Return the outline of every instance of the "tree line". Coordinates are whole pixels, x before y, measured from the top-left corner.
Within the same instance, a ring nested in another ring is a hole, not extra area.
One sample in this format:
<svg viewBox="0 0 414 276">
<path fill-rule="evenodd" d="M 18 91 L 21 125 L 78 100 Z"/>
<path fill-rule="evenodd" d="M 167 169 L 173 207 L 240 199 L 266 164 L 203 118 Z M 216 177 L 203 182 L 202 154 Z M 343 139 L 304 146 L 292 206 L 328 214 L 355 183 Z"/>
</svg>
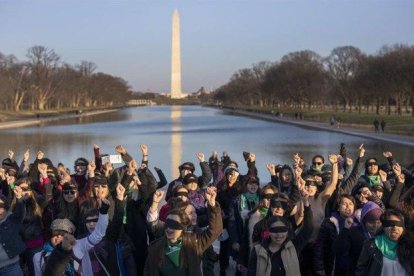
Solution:
<svg viewBox="0 0 414 276">
<path fill-rule="evenodd" d="M 87 61 L 82 61 L 78 64 L 74 66 L 61 61 L 61 57 L 54 51 L 43 46 L 34 46 L 28 49 L 25 61 L 18 61 L 16 56 L 0 54 L 0 107 L 4 110 L 11 110 L 15 111 L 28 110 L 38 110 L 91 107 L 122 105 L 129 99 L 132 93 L 126 81 L 121 78 L 100 72 L 95 72 L 97 67 L 93 62 Z"/>
<path fill-rule="evenodd" d="M 234 73 L 228 82 L 214 91 L 212 96 L 215 101 L 225 105 L 254 105 L 275 108 L 321 109 L 330 108 L 351 112 L 374 111 L 378 114 L 381 112 L 390 114 L 392 111 L 398 114 L 411 113 L 414 117 L 414 46 L 397 44 L 392 46 L 384 46 L 374 55 L 365 54 L 355 46 L 343 46 L 333 49 L 328 57 L 322 57 L 313 51 L 307 50 L 289 53 L 276 62 L 263 61 L 255 64 L 250 68 L 241 69 Z"/>
</svg>

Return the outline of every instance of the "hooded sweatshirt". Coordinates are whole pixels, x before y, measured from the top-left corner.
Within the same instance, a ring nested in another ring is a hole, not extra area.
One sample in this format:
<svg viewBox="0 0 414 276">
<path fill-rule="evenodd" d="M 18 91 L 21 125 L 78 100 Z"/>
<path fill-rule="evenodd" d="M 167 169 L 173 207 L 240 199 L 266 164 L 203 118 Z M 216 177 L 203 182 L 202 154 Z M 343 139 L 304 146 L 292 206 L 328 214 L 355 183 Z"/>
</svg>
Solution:
<svg viewBox="0 0 414 276">
<path fill-rule="evenodd" d="M 368 201 L 363 207 L 361 211 L 361 215 L 360 224 L 363 230 L 363 231 L 365 238 L 372 238 L 372 237 L 368 232 L 365 226 L 364 219 L 365 217 L 369 212 L 374 210 L 377 209 L 383 213 L 382 209 L 375 203 L 371 201 Z"/>
</svg>

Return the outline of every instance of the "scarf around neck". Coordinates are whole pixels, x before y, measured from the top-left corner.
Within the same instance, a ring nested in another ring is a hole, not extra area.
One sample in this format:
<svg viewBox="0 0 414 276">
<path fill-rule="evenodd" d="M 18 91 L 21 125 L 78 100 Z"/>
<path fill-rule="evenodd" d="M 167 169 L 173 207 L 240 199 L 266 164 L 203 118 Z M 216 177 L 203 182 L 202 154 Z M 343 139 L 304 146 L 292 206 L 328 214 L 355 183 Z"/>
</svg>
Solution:
<svg viewBox="0 0 414 276">
<path fill-rule="evenodd" d="M 182 237 L 180 237 L 177 242 L 173 244 L 169 242 L 168 243 L 168 248 L 165 254 L 173 264 L 177 267 L 179 266 L 180 258 L 180 252 L 182 245 Z"/>
<path fill-rule="evenodd" d="M 378 249 L 382 252 L 383 256 L 391 260 L 396 260 L 397 256 L 397 251 L 396 253 L 397 245 L 397 241 L 390 240 L 384 233 L 380 235 L 378 235 L 375 239 L 375 243 Z"/>
<path fill-rule="evenodd" d="M 268 211 L 269 208 L 265 207 L 261 207 L 259 210 L 259 212 L 261 216 L 261 217 L 265 217 L 267 215 Z"/>
<path fill-rule="evenodd" d="M 242 194 L 241 199 L 240 206 L 241 210 L 250 210 L 254 207 L 259 203 L 259 196 L 255 193 L 254 193 L 247 192 Z"/>
</svg>

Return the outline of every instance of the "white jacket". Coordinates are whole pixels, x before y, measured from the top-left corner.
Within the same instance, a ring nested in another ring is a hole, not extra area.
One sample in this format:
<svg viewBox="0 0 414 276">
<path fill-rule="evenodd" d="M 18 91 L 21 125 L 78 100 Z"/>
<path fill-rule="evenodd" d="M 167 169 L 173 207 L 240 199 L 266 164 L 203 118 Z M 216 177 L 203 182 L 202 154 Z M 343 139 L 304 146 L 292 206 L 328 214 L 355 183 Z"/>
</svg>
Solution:
<svg viewBox="0 0 414 276">
<path fill-rule="evenodd" d="M 81 274 L 85 275 L 93 275 L 91 263 L 88 252 L 91 249 L 95 246 L 102 240 L 106 233 L 106 229 L 108 225 L 108 214 L 99 214 L 98 221 L 94 230 L 91 234 L 84 238 L 77 240 L 73 248 L 73 258 L 77 260 L 81 260 L 82 268 Z M 42 276 L 42 266 L 44 266 L 44 261 L 45 261 L 42 257 L 42 251 L 35 254 L 33 258 L 33 262 L 34 266 L 35 276 Z M 79 269 L 78 263 L 75 261 L 75 272 Z M 52 253 L 47 253 L 46 256 L 48 256 Z"/>
</svg>

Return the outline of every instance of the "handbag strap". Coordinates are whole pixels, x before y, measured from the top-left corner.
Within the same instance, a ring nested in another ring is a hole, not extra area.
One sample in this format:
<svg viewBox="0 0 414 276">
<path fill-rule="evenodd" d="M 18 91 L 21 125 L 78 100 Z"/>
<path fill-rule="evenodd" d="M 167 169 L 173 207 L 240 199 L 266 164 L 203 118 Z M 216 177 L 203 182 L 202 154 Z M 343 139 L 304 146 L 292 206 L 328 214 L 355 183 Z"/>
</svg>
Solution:
<svg viewBox="0 0 414 276">
<path fill-rule="evenodd" d="M 110 274 L 107 270 L 103 263 L 102 262 L 99 258 L 98 255 L 97 255 L 95 250 L 93 248 L 93 253 L 99 263 L 107 276 L 110 276 Z"/>
</svg>

